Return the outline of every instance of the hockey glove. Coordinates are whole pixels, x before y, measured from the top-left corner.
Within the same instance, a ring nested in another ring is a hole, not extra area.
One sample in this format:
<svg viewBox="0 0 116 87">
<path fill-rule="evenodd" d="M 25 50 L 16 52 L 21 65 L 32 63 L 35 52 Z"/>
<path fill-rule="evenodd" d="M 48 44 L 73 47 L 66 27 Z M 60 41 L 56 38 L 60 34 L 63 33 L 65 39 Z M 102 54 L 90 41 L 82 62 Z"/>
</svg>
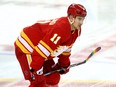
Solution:
<svg viewBox="0 0 116 87">
<path fill-rule="evenodd" d="M 61 68 L 61 71 L 58 72 L 61 74 L 65 74 L 69 72 L 69 69 L 67 68 Z"/>
<path fill-rule="evenodd" d="M 69 71 L 68 67 L 62 67 L 57 63 L 54 67 L 53 65 L 53 70 L 61 69 L 62 70 L 58 72 L 61 74 L 65 74 L 69 72 Z"/>
</svg>

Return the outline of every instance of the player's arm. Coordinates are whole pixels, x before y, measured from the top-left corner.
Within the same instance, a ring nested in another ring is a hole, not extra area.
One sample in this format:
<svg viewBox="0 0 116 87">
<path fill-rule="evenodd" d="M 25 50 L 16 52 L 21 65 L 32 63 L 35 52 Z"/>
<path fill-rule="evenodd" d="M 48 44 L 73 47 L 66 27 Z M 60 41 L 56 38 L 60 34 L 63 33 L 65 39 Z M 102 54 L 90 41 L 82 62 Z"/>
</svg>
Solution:
<svg viewBox="0 0 116 87">
<path fill-rule="evenodd" d="M 71 48 L 69 48 L 57 57 L 60 59 L 58 59 L 58 63 L 53 67 L 53 70 L 63 69 L 58 73 L 63 74 L 67 74 L 65 73 L 69 72 L 69 68 L 68 68 L 70 65 L 70 59 L 69 58 L 71 54 Z"/>
</svg>

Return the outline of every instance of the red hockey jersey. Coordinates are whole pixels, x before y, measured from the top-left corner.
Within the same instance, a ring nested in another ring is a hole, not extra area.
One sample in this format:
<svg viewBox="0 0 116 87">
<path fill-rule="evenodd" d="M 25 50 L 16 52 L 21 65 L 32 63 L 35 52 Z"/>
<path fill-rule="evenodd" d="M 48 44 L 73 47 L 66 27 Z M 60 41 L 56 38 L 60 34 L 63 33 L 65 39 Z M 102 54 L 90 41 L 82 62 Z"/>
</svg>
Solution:
<svg viewBox="0 0 116 87">
<path fill-rule="evenodd" d="M 35 51 L 34 53 L 40 57 L 47 59 L 45 60 L 50 59 L 57 56 L 58 57 L 67 57 L 67 58 L 69 57 L 71 52 L 71 48 L 77 37 L 80 35 L 81 31 L 82 30 L 78 31 L 77 28 L 75 31 L 71 32 L 71 27 L 69 21 L 67 17 L 62 17 L 57 19 L 45 21 L 40 21 L 36 23 L 31 26 L 29 26 L 23 29 L 23 30 L 20 35 L 17 39 L 15 43 L 15 45 L 19 47 L 23 53 L 30 54 L 32 54 L 34 50 Z"/>
</svg>

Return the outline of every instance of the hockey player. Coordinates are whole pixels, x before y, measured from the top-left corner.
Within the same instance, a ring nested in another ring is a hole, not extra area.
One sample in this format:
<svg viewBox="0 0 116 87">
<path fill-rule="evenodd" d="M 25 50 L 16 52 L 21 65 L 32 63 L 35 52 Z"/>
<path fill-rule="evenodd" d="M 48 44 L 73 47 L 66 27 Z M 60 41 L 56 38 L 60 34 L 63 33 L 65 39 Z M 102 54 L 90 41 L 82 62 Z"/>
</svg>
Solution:
<svg viewBox="0 0 116 87">
<path fill-rule="evenodd" d="M 60 74 L 65 74 L 70 70 L 68 69 L 60 71 L 62 72 L 57 72 L 47 76 L 44 76 L 45 73 L 58 69 L 63 68 L 68 68 L 68 67 L 70 64 L 70 60 L 69 58 L 71 54 L 71 49 L 77 37 L 78 38 L 80 36 L 81 32 L 81 27 L 87 13 L 85 7 L 80 4 L 71 4 L 68 8 L 67 13 L 67 17 L 63 17 L 51 20 L 44 21 L 40 21 L 30 26 L 26 27 L 21 31 L 20 35 L 17 39 L 14 44 L 15 46 L 15 50 L 16 56 L 20 64 L 22 71 L 24 75 L 25 79 L 30 81 L 30 86 L 28 87 L 58 87 L 58 84 L 60 80 Z M 56 64 L 53 59 L 56 57 L 58 58 L 58 62 Z"/>
</svg>

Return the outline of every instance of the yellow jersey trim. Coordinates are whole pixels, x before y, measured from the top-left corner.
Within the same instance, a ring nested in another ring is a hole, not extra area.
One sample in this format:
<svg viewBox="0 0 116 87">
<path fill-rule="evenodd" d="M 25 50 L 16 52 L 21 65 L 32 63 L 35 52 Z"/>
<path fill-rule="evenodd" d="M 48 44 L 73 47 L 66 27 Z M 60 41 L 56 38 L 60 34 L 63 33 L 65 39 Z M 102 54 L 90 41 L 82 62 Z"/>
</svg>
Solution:
<svg viewBox="0 0 116 87">
<path fill-rule="evenodd" d="M 16 43 L 19 48 L 21 48 L 21 50 L 25 53 L 30 53 L 20 42 L 17 38 Z"/>
<path fill-rule="evenodd" d="M 44 53 L 43 55 L 43 51 L 42 53 L 41 50 L 40 51 L 38 47 L 35 47 L 35 50 L 43 57 L 47 59 L 47 57 Z"/>
<path fill-rule="evenodd" d="M 68 52 L 63 52 L 62 55 L 70 55 L 72 53 Z"/>
<path fill-rule="evenodd" d="M 29 54 L 25 55 L 27 56 L 28 64 L 30 65 L 32 61 L 31 55 Z"/>
<path fill-rule="evenodd" d="M 51 52 L 53 52 L 53 51 L 46 43 L 41 40 L 40 43 Z"/>
<path fill-rule="evenodd" d="M 35 46 L 33 44 L 26 34 L 25 35 L 24 31 L 22 31 L 21 34 L 22 37 L 28 42 L 30 46 L 34 49 Z"/>
</svg>

